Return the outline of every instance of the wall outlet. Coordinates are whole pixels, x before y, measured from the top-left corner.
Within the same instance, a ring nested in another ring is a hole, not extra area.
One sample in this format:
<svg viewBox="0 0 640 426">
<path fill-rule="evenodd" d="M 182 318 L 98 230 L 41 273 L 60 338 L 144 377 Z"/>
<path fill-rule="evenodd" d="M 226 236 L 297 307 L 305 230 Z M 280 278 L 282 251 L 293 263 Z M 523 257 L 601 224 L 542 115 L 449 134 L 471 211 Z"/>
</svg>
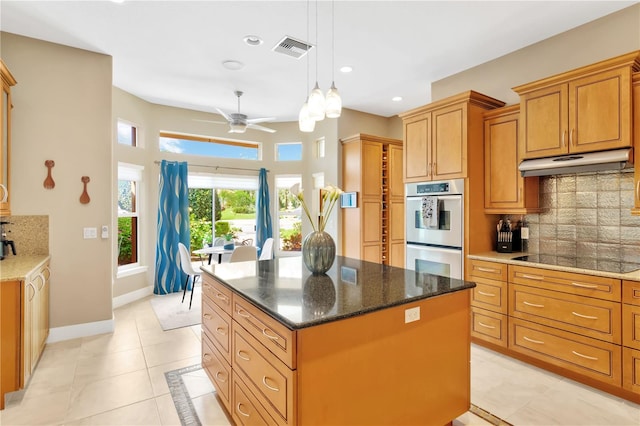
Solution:
<svg viewBox="0 0 640 426">
<path fill-rule="evenodd" d="M 420 307 L 413 307 L 415 308 L 406 309 L 405 312 L 405 323 L 408 323 L 420 320 Z"/>
<path fill-rule="evenodd" d="M 529 239 L 529 228 L 527 227 L 522 227 L 521 230 L 521 238 L 522 240 L 526 240 Z"/>
<path fill-rule="evenodd" d="M 83 235 L 84 239 L 93 239 L 97 238 L 97 228 L 93 227 L 89 227 L 87 228 L 83 228 Z"/>
</svg>

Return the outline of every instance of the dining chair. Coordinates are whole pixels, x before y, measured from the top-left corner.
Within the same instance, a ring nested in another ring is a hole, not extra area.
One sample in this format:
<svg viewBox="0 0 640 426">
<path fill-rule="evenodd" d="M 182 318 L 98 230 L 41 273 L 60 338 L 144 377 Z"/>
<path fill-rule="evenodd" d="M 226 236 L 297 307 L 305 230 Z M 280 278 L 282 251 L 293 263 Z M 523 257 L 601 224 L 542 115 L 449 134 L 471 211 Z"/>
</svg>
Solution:
<svg viewBox="0 0 640 426">
<path fill-rule="evenodd" d="M 273 258 L 273 247 L 274 239 L 270 237 L 266 239 L 262 247 L 258 261 L 259 260 L 269 260 Z"/>
<path fill-rule="evenodd" d="M 257 260 L 257 248 L 254 246 L 250 246 L 240 245 L 235 248 L 230 257 L 229 262 L 237 262 L 253 260 Z"/>
<path fill-rule="evenodd" d="M 180 259 L 181 267 L 183 271 L 187 276 L 184 286 L 182 301 L 183 304 L 185 298 L 188 285 L 190 277 L 193 277 L 191 296 L 189 305 L 189 309 L 191 309 L 193 298 L 194 290 L 196 285 L 197 279 L 201 277 L 201 273 L 195 270 L 191 262 L 191 257 L 187 248 L 183 243 L 178 243 L 179 251 L 179 255 Z"/>
</svg>

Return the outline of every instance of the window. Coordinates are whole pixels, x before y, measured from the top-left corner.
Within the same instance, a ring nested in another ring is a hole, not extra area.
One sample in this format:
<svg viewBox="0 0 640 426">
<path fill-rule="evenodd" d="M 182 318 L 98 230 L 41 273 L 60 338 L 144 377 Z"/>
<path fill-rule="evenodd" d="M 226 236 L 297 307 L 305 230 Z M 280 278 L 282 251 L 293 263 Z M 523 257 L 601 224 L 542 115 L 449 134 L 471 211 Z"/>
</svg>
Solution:
<svg viewBox="0 0 640 426">
<path fill-rule="evenodd" d="M 280 254 L 291 252 L 300 252 L 302 244 L 302 208 L 297 198 L 291 194 L 290 189 L 295 183 L 301 183 L 301 176 L 277 176 L 275 180 L 277 193 L 278 212 L 277 223 L 278 234 L 274 245 L 279 249 Z"/>
<path fill-rule="evenodd" d="M 118 267 L 138 266 L 139 262 L 139 224 L 138 220 L 139 216 L 139 196 L 138 192 L 142 178 L 143 167 L 124 163 L 118 163 L 118 231 L 117 235 L 118 259 Z"/>
<path fill-rule="evenodd" d="M 213 157 L 237 159 L 256 160 L 261 159 L 261 155 L 260 144 L 256 142 L 249 142 L 218 139 L 161 132 L 159 142 L 159 148 L 161 152 L 168 152 Z"/>
<path fill-rule="evenodd" d="M 135 147 L 137 146 L 137 128 L 133 125 L 122 120 L 118 120 L 117 127 L 117 140 L 119 144 Z"/>
<path fill-rule="evenodd" d="M 297 161 L 302 160 L 302 142 L 290 142 L 288 143 L 276 143 L 276 161 Z"/>
<path fill-rule="evenodd" d="M 325 138 L 323 137 L 315 141 L 316 145 L 316 157 L 319 158 L 324 158 L 325 156 Z"/>
</svg>

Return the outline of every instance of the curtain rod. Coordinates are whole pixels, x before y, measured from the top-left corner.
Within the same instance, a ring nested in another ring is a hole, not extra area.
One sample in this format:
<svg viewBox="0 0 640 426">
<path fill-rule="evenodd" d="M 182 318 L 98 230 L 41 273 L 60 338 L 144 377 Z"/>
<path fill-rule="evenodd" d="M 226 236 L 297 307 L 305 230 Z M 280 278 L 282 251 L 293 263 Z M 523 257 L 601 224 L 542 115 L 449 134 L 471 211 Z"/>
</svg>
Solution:
<svg viewBox="0 0 640 426">
<path fill-rule="evenodd" d="M 216 170 L 220 169 L 237 170 L 250 171 L 254 171 L 259 172 L 260 170 L 261 169 L 247 168 L 232 167 L 224 166 L 219 166 L 195 164 L 191 164 L 187 164 L 196 167 L 214 168 Z M 153 162 L 158 165 L 162 162 L 157 160 Z M 270 172 L 270 170 L 266 169 L 266 172 Z"/>
</svg>

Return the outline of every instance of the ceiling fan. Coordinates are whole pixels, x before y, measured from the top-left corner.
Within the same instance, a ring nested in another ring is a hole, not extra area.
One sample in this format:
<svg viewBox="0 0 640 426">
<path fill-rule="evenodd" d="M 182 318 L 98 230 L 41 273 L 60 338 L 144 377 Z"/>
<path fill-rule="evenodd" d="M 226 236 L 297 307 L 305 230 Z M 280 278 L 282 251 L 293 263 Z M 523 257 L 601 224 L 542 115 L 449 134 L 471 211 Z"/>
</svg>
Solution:
<svg viewBox="0 0 640 426">
<path fill-rule="evenodd" d="M 240 98 L 244 93 L 241 91 L 234 91 L 234 93 L 238 99 L 238 112 L 228 114 L 217 108 L 215 109 L 228 121 L 226 122 L 203 120 L 195 120 L 198 121 L 210 122 L 220 124 L 229 124 L 230 128 L 229 133 L 245 133 L 247 128 L 272 133 L 276 132 L 276 130 L 257 124 L 260 123 L 274 120 L 276 118 L 272 117 L 254 118 L 250 119 L 244 114 L 240 113 Z"/>
</svg>

